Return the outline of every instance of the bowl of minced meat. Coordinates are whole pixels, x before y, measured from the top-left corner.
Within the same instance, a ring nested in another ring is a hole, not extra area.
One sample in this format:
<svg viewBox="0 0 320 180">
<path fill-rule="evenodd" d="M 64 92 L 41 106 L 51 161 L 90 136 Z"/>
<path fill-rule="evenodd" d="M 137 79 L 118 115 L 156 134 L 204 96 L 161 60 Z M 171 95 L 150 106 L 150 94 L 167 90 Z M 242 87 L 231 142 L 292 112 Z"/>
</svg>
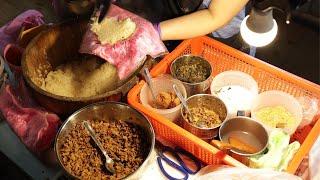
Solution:
<svg viewBox="0 0 320 180">
<path fill-rule="evenodd" d="M 188 113 L 184 107 L 181 108 L 182 122 L 182 127 L 188 131 L 201 138 L 205 140 L 213 139 L 218 134 L 218 130 L 223 121 L 227 119 L 228 112 L 226 106 L 222 100 L 215 96 L 207 94 L 200 94 L 189 97 L 186 101 L 189 109 Z"/>
<path fill-rule="evenodd" d="M 81 179 L 116 179 L 139 178 L 147 165 L 150 154 L 153 149 L 155 140 L 154 132 L 150 123 L 141 113 L 122 103 L 110 102 L 105 102 L 88 106 L 71 115 L 62 126 L 58 133 L 55 143 L 55 150 L 60 164 L 70 177 Z M 105 158 L 99 149 L 91 138 L 89 134 L 82 124 L 84 120 L 89 121 L 102 145 L 110 157 L 114 162 L 115 174 L 110 174 L 104 166 Z"/>
</svg>

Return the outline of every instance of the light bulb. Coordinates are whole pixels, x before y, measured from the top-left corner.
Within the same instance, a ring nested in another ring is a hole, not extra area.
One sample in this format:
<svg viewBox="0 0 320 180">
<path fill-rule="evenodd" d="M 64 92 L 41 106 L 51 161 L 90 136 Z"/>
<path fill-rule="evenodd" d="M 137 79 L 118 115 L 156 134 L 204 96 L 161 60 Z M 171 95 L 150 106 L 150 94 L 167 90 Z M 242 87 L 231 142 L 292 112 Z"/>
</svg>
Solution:
<svg viewBox="0 0 320 180">
<path fill-rule="evenodd" d="M 264 33 L 260 33 L 254 32 L 248 28 L 247 23 L 247 19 L 249 18 L 249 14 L 248 16 L 246 16 L 242 22 L 240 27 L 240 31 L 241 35 L 245 42 L 246 42 L 250 45 L 256 47 L 262 47 L 267 45 L 271 43 L 275 38 L 277 34 L 278 28 L 276 21 L 273 18 L 273 27 L 269 31 Z"/>
</svg>

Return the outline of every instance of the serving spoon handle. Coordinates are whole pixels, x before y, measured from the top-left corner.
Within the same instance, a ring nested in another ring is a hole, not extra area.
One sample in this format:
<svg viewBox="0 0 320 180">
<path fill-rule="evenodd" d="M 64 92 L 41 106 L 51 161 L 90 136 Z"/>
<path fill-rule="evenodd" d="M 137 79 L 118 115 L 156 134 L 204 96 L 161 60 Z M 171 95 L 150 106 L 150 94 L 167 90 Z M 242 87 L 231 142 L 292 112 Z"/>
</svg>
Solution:
<svg viewBox="0 0 320 180">
<path fill-rule="evenodd" d="M 173 90 L 174 90 L 177 96 L 181 102 L 181 103 L 186 110 L 187 112 L 190 116 L 193 121 L 194 119 L 193 114 L 191 112 L 184 97 L 182 95 L 180 91 L 176 85 L 175 83 L 173 86 Z"/>
<path fill-rule="evenodd" d="M 150 89 L 152 95 L 154 99 L 155 101 L 156 99 L 156 98 L 154 90 L 152 84 L 151 76 L 149 71 L 148 68 L 145 68 L 144 71 L 145 79 Z"/>
<path fill-rule="evenodd" d="M 114 161 L 109 157 L 107 153 L 103 147 L 101 143 L 96 137 L 95 131 L 93 129 L 89 123 L 90 122 L 84 121 L 83 124 L 85 128 L 86 128 L 89 133 L 91 137 L 94 141 L 95 143 L 101 151 L 105 157 L 106 159 L 105 166 L 107 170 L 113 174 L 115 173 L 115 170 L 113 164 L 114 166 Z"/>
</svg>

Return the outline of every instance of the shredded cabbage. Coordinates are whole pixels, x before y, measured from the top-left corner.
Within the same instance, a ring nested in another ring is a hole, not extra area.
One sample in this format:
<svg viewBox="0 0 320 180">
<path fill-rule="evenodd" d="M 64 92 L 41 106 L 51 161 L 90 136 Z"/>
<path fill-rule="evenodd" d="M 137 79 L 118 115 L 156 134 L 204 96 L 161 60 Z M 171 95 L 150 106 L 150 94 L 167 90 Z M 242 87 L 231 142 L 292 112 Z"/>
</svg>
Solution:
<svg viewBox="0 0 320 180">
<path fill-rule="evenodd" d="M 249 166 L 253 168 L 262 168 L 271 169 L 279 171 L 282 171 L 286 169 L 290 161 L 299 148 L 300 147 L 300 143 L 296 141 L 292 143 L 289 145 L 290 136 L 283 132 L 282 130 L 277 129 L 273 131 L 272 131 L 270 135 L 267 150 L 268 151 L 264 154 L 259 155 L 252 157 L 249 158 L 250 161 Z"/>
</svg>

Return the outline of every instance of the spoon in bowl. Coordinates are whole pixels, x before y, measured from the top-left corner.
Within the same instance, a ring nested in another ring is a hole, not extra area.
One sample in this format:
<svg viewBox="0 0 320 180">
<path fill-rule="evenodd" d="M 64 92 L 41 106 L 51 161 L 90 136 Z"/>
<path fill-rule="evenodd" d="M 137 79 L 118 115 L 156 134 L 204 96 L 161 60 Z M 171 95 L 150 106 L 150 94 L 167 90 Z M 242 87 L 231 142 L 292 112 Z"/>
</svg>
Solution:
<svg viewBox="0 0 320 180">
<path fill-rule="evenodd" d="M 89 133 L 91 137 L 94 141 L 95 143 L 98 147 L 105 157 L 106 158 L 105 165 L 106 169 L 111 173 L 114 174 L 115 172 L 114 165 L 114 161 L 109 157 L 107 153 L 103 147 L 101 143 L 96 137 L 95 131 L 93 129 L 89 123 L 90 122 L 84 121 L 83 124 L 85 128 Z"/>
<path fill-rule="evenodd" d="M 156 97 L 155 92 L 153 88 L 152 82 L 151 80 L 151 76 L 149 71 L 148 68 L 145 68 L 144 71 L 144 76 L 150 90 L 153 98 L 153 102 L 154 102 L 156 107 L 158 108 L 162 107 L 161 106 Z"/>
<path fill-rule="evenodd" d="M 182 95 L 180 91 L 176 85 L 177 84 L 173 84 L 173 89 L 180 101 L 183 106 L 193 121 L 194 119 L 193 114 L 191 112 L 184 97 Z"/>
</svg>

